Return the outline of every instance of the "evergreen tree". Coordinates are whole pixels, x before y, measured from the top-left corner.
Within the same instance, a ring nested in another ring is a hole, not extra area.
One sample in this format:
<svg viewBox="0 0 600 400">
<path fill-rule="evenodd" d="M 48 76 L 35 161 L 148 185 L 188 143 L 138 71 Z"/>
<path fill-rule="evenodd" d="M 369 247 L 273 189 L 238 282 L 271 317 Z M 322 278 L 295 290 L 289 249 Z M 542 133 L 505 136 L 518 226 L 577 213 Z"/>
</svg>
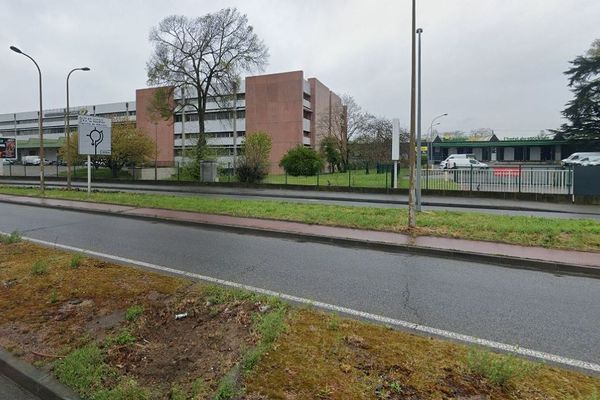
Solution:
<svg viewBox="0 0 600 400">
<path fill-rule="evenodd" d="M 592 44 L 586 55 L 576 57 L 571 63 L 573 67 L 564 73 L 569 76 L 569 86 L 574 94 L 574 98 L 568 102 L 562 114 L 568 121 L 557 132 L 563 133 L 568 140 L 585 140 L 590 148 L 600 149 L 600 38 Z"/>
</svg>

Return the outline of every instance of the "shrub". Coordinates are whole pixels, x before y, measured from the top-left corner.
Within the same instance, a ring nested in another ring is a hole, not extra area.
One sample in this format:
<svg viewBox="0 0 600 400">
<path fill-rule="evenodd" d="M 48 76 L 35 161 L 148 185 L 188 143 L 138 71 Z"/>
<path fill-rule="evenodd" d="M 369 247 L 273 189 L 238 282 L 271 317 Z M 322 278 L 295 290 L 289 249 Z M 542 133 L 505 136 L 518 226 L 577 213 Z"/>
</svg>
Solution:
<svg viewBox="0 0 600 400">
<path fill-rule="evenodd" d="M 324 166 L 324 162 L 318 153 L 312 149 L 301 145 L 289 150 L 282 159 L 279 165 L 284 168 L 287 174 L 294 176 L 312 176 L 317 174 Z"/>
<path fill-rule="evenodd" d="M 241 155 L 238 160 L 238 164 L 236 169 L 236 173 L 240 182 L 252 183 L 259 182 L 265 178 L 268 174 L 269 168 L 269 159 L 272 146 L 271 138 L 268 134 L 261 132 L 257 132 L 247 136 L 241 147 Z"/>
</svg>

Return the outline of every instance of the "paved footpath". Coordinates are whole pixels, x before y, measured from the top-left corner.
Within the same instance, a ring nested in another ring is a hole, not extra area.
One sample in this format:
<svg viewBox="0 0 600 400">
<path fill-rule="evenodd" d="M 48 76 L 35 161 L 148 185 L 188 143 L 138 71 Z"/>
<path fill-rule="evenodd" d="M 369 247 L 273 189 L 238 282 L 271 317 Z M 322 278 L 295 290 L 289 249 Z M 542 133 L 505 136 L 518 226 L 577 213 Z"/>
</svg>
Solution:
<svg viewBox="0 0 600 400">
<path fill-rule="evenodd" d="M 76 201 L 5 195 L 0 195 L 1 202 L 110 214 L 141 218 L 149 218 L 184 223 L 217 226 L 223 228 L 252 230 L 259 232 L 286 235 L 295 235 L 319 241 L 341 242 L 346 244 L 380 246 L 435 256 L 436 255 L 453 258 L 468 257 L 482 261 L 508 265 L 523 266 L 526 260 L 531 268 L 562 272 L 582 273 L 591 275 L 600 276 L 600 253 L 562 250 L 479 241 L 427 236 L 413 237 L 398 233 L 304 224 L 302 223 L 252 218 L 245 218 L 181 211 Z"/>
</svg>

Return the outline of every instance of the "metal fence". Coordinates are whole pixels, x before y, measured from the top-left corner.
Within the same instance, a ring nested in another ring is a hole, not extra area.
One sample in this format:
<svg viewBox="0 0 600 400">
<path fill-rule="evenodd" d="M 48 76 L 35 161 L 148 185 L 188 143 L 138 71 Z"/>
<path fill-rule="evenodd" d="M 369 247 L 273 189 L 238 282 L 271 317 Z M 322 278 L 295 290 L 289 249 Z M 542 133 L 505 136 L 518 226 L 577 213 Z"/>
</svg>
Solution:
<svg viewBox="0 0 600 400">
<path fill-rule="evenodd" d="M 475 168 L 448 170 L 423 170 L 422 187 L 423 189 L 470 191 L 554 194 L 573 194 L 573 179 L 574 173 L 572 169 L 553 169 L 510 167 L 496 167 L 498 168 L 480 169 Z"/>
<path fill-rule="evenodd" d="M 552 194 L 573 194 L 574 170 L 548 167 L 514 166 L 498 166 L 485 169 L 472 168 L 444 170 L 423 168 L 420 186 L 424 190 L 499 192 Z M 386 164 L 378 164 L 374 167 L 350 169 L 344 172 L 320 173 L 314 176 L 292 176 L 285 174 L 267 176 L 261 183 L 265 184 L 339 187 L 392 189 L 394 179 L 391 166 Z M 116 178 L 107 168 L 92 169 L 92 179 L 116 179 L 123 181 L 198 181 L 186 173 L 186 169 L 177 164 L 173 167 L 127 167 L 119 171 Z M 39 177 L 39 166 L 4 165 L 3 175 L 9 177 Z M 46 176 L 66 179 L 66 166 L 48 165 L 45 169 Z M 218 179 L 222 183 L 237 183 L 238 179 L 231 169 L 221 172 Z M 408 188 L 408 169 L 404 167 L 398 171 L 398 188 L 404 189 Z M 73 166 L 73 177 L 86 178 L 87 170 L 86 166 Z"/>
</svg>

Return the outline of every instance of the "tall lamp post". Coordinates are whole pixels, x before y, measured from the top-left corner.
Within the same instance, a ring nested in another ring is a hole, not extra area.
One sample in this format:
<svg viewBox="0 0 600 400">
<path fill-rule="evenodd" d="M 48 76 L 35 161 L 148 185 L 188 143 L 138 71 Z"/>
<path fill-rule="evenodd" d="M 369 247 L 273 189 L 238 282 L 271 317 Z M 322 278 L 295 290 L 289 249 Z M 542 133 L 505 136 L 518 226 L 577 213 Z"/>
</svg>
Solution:
<svg viewBox="0 0 600 400">
<path fill-rule="evenodd" d="M 408 228 L 412 229 L 416 227 L 415 196 L 416 198 L 415 189 L 416 172 L 415 169 L 415 144 L 416 146 L 415 133 L 416 105 L 416 19 L 416 0 L 412 0 L 411 50 L 411 95 L 410 118 L 409 162 L 409 166 L 410 170 L 409 181 L 408 222 Z"/>
<path fill-rule="evenodd" d="M 34 63 L 38 71 L 39 79 L 39 114 L 38 119 L 39 133 L 40 145 L 39 149 L 40 157 L 40 189 L 43 195 L 45 190 L 44 173 L 44 165 L 45 157 L 44 153 L 43 134 L 43 117 L 42 94 L 42 77 L 41 70 L 39 66 L 35 60 L 30 56 L 22 51 L 18 48 L 14 46 L 10 46 L 11 50 L 28 58 Z"/>
<path fill-rule="evenodd" d="M 70 117 L 69 94 L 69 79 L 72 73 L 76 71 L 90 71 L 90 68 L 86 67 L 72 69 L 68 74 L 66 80 L 66 102 L 65 123 L 66 131 L 67 153 L 67 189 L 70 190 L 71 188 L 71 176 L 72 158 L 70 142 Z"/>
<path fill-rule="evenodd" d="M 432 136 L 433 132 L 432 131 L 434 124 L 435 121 L 439 119 L 448 115 L 448 113 L 444 113 L 435 117 L 431 122 L 430 126 L 429 135 L 429 140 L 428 161 L 428 165 L 430 162 L 433 166 L 434 159 L 433 161 L 432 153 L 433 149 L 432 140 Z M 439 123 L 438 123 L 434 125 L 439 125 Z"/>
<path fill-rule="evenodd" d="M 421 212 L 421 186 L 422 164 L 421 137 L 421 107 L 422 103 L 421 78 L 421 35 L 424 29 L 418 28 L 416 32 L 418 36 L 418 80 L 417 97 L 418 101 L 417 106 L 417 140 L 416 147 L 417 145 L 416 157 L 417 155 L 416 164 L 416 211 Z"/>
</svg>

